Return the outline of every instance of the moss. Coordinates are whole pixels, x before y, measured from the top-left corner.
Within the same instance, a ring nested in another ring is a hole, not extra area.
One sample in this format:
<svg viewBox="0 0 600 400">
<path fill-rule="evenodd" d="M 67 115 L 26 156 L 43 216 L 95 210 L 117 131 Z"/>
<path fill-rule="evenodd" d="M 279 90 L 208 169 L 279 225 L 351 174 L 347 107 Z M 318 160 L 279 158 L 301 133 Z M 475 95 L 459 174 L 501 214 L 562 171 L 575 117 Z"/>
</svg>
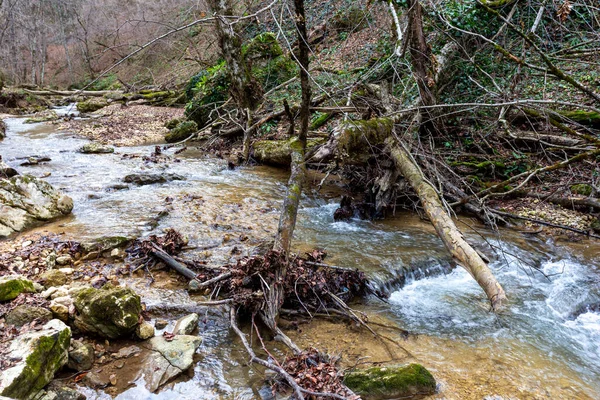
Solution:
<svg viewBox="0 0 600 400">
<path fill-rule="evenodd" d="M 436 387 L 436 382 L 434 378 L 428 370 L 419 364 L 411 364 L 403 367 L 371 368 L 366 370 L 349 372 L 345 377 L 344 382 L 348 387 L 359 394 L 366 400 L 374 400 L 398 398 L 402 398 L 420 395 L 429 395 L 435 393 Z"/>
<path fill-rule="evenodd" d="M 33 123 L 37 123 L 58 120 L 58 116 L 56 112 L 52 110 L 46 110 L 35 114 L 31 117 L 26 119 L 24 123 L 28 124 Z"/>
<path fill-rule="evenodd" d="M 338 147 L 340 153 L 346 155 L 346 162 L 353 160 L 359 163 L 365 162 L 370 156 L 369 149 L 373 146 L 381 145 L 391 134 L 393 126 L 393 121 L 388 118 L 374 118 L 376 119 L 365 120 L 349 121 L 342 124 Z"/>
<path fill-rule="evenodd" d="M 165 140 L 169 143 L 173 143 L 181 141 L 186 139 L 194 133 L 198 131 L 198 126 L 196 122 L 192 121 L 184 121 L 179 123 L 175 128 L 171 129 L 169 133 L 165 136 Z"/>
<path fill-rule="evenodd" d="M 577 184 L 571 186 L 570 189 L 572 193 L 581 195 L 586 196 L 590 196 L 592 193 L 592 186 L 588 184 Z"/>
<path fill-rule="evenodd" d="M 559 114 L 567 120 L 573 121 L 582 124 L 586 125 L 590 125 L 600 127 L 600 113 L 589 111 L 576 110 L 574 111 L 558 111 Z"/>
<path fill-rule="evenodd" d="M 91 98 L 91 99 L 77 103 L 76 107 L 79 112 L 83 113 L 87 113 L 96 111 L 109 105 L 108 101 L 103 98 Z"/>
<path fill-rule="evenodd" d="M 291 154 L 295 146 L 301 145 L 296 137 L 286 140 L 263 140 L 257 141 L 253 144 L 254 156 L 260 163 L 271 165 L 289 167 L 291 160 Z M 308 139 L 306 147 L 310 149 L 325 142 L 325 139 L 321 138 L 315 138 L 313 139 Z"/>
<path fill-rule="evenodd" d="M 317 113 L 317 117 L 312 120 L 309 130 L 316 130 L 323 126 L 324 125 L 333 117 L 333 113 Z"/>
<path fill-rule="evenodd" d="M 265 90 L 269 90 L 283 83 L 297 75 L 298 71 L 297 64 L 289 57 L 283 55 L 272 59 L 270 59 L 263 65 L 256 66 L 252 68 L 252 74 L 262 85 Z"/>
<path fill-rule="evenodd" d="M 15 299 L 18 295 L 24 292 L 33 293 L 35 292 L 35 290 L 32 282 L 23 277 L 19 276 L 5 276 L 0 279 L 0 301 L 7 301 Z"/>
<path fill-rule="evenodd" d="M 186 96 L 191 96 L 191 100 L 187 104 L 185 110 L 186 119 L 196 122 L 199 129 L 204 128 L 209 122 L 211 118 L 211 112 L 228 98 L 228 94 L 230 83 L 225 66 L 225 62 L 223 60 L 214 66 L 202 71 L 191 79 L 186 90 Z"/>
<path fill-rule="evenodd" d="M 272 58 L 277 57 L 283 54 L 283 52 L 278 42 L 275 34 L 271 32 L 265 32 L 256 36 L 246 44 L 242 46 L 242 56 L 245 62 L 247 62 L 253 59 L 266 58 Z"/>
<path fill-rule="evenodd" d="M 590 228 L 596 233 L 600 233 L 600 219 L 597 219 L 591 223 Z"/>
<path fill-rule="evenodd" d="M 334 15 L 331 21 L 332 28 L 339 32 L 356 32 L 368 27 L 368 22 L 369 13 L 362 8 L 357 6 L 351 6 L 348 8 L 343 8 Z"/>
<path fill-rule="evenodd" d="M 170 130 L 174 128 L 182 122 L 183 122 L 183 120 L 179 118 L 174 118 L 165 123 L 165 127 Z"/>
<path fill-rule="evenodd" d="M 143 99 L 150 100 L 159 100 L 176 96 L 178 94 L 174 91 L 148 91 L 144 94 L 143 91 L 139 91 Z"/>
</svg>

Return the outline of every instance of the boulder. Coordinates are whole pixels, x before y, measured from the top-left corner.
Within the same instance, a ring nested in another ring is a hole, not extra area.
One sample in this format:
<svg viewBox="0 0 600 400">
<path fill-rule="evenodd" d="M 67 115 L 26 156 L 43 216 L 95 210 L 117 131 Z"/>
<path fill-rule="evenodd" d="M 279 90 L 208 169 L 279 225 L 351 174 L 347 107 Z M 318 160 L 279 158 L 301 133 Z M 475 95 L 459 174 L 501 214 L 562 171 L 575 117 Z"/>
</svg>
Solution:
<svg viewBox="0 0 600 400">
<path fill-rule="evenodd" d="M 140 298 L 131 288 L 118 287 L 108 284 L 99 289 L 91 288 L 82 289 L 76 296 L 74 300 L 74 304 L 78 313 L 75 318 L 75 326 L 83 332 L 92 333 L 102 337 L 113 338 L 117 338 L 129 334 L 135 330 L 139 322 L 142 309 Z"/>
<path fill-rule="evenodd" d="M 177 321 L 173 330 L 173 334 L 178 335 L 190 335 L 196 328 L 198 324 L 199 319 L 199 315 L 195 313 L 191 314 L 181 318 Z"/>
<path fill-rule="evenodd" d="M 68 354 L 68 362 L 67 367 L 76 371 L 85 371 L 90 370 L 92 366 L 94 361 L 94 349 L 91 344 L 73 340 L 70 347 Z"/>
<path fill-rule="evenodd" d="M 35 113 L 24 121 L 24 123 L 28 124 L 33 123 L 38 123 L 42 122 L 55 121 L 59 118 L 57 114 L 54 110 L 46 110 Z"/>
<path fill-rule="evenodd" d="M 24 292 L 32 293 L 36 291 L 35 290 L 33 282 L 20 275 L 8 275 L 0 277 L 0 301 L 5 301 L 12 300 L 20 294 Z"/>
<path fill-rule="evenodd" d="M 13 168 L 8 165 L 2 161 L 0 156 L 0 179 L 7 179 L 12 177 L 18 175 L 18 172 Z"/>
<path fill-rule="evenodd" d="M 18 399 L 27 399 L 38 392 L 51 381 L 55 373 L 68 361 L 68 350 L 71 338 L 71 329 L 62 322 L 55 319 L 43 326 L 42 330 L 28 332 L 16 338 L 10 343 L 8 359 L 20 361 L 0 374 L 0 395 Z"/>
<path fill-rule="evenodd" d="M 70 213 L 73 207 L 72 199 L 58 191 L 46 182 L 31 175 L 20 175 L 0 180 L 0 238 L 5 237 L 46 221 L 52 220 Z"/>
<path fill-rule="evenodd" d="M 359 395 L 365 400 L 378 400 L 404 398 L 418 398 L 422 396 L 431 395 L 435 393 L 436 389 L 436 381 L 429 371 L 419 364 L 409 364 L 409 365 L 398 367 L 376 367 L 364 370 L 358 370 L 346 373 L 344 380 L 344 384 Z"/>
<path fill-rule="evenodd" d="M 78 151 L 81 153 L 86 154 L 103 154 L 114 153 L 114 148 L 110 146 L 101 144 L 99 143 L 94 142 L 83 145 Z"/>
<path fill-rule="evenodd" d="M 67 281 L 67 277 L 66 274 L 58 270 L 49 270 L 41 274 L 40 279 L 46 288 L 64 285 Z"/>
<path fill-rule="evenodd" d="M 254 152 L 254 157 L 258 161 L 264 164 L 278 166 L 285 166 L 289 167 L 291 160 L 292 147 L 297 143 L 296 137 L 288 140 L 260 140 L 255 142 L 253 146 Z M 326 139 L 320 138 L 308 139 L 307 144 L 307 151 L 318 145 L 323 143 Z"/>
<path fill-rule="evenodd" d="M 155 334 L 154 326 L 147 322 L 145 321 L 136 327 L 136 336 L 141 339 L 144 340 L 148 339 L 154 336 Z"/>
<path fill-rule="evenodd" d="M 14 325 L 17 329 L 35 320 L 39 320 L 43 323 L 46 323 L 52 319 L 52 312 L 46 308 L 29 305 L 25 304 L 16 307 L 12 310 L 6 315 L 6 325 Z"/>
<path fill-rule="evenodd" d="M 95 97 L 85 101 L 79 102 L 76 105 L 77 110 L 82 113 L 88 113 L 96 111 L 109 105 L 108 100 L 100 97 Z"/>
<path fill-rule="evenodd" d="M 176 127 L 170 129 L 169 133 L 166 134 L 165 139 L 168 143 L 172 143 L 179 142 L 188 138 L 194 133 L 198 131 L 198 126 L 196 122 L 192 121 L 184 121 L 179 123 Z"/>
<path fill-rule="evenodd" d="M 123 181 L 127 183 L 133 183 L 139 185 L 147 185 L 159 183 L 163 183 L 176 180 L 185 180 L 185 177 L 177 174 L 169 173 L 165 173 L 163 174 L 131 174 L 124 177 Z"/>
</svg>

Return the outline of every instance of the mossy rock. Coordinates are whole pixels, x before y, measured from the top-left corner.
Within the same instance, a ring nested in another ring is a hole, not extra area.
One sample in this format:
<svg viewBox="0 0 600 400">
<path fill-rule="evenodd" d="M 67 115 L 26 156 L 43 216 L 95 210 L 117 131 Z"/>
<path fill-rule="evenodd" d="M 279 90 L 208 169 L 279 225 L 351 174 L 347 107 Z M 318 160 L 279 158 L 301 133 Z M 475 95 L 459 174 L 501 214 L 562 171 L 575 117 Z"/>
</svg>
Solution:
<svg viewBox="0 0 600 400">
<path fill-rule="evenodd" d="M 262 86 L 267 91 L 287 81 L 298 74 L 298 68 L 296 63 L 291 58 L 283 55 L 267 60 L 263 63 L 254 63 L 251 71 L 252 75 Z"/>
<path fill-rule="evenodd" d="M 257 141 L 253 144 L 254 154 L 254 158 L 258 161 L 264 164 L 276 166 L 281 166 L 290 167 L 292 148 L 297 141 L 296 137 L 286 140 L 263 140 Z M 307 139 L 307 150 L 325 142 L 324 138 Z"/>
<path fill-rule="evenodd" d="M 591 185 L 587 184 L 577 184 L 571 186 L 570 189 L 572 193 L 585 196 L 590 196 L 592 193 L 593 189 Z"/>
<path fill-rule="evenodd" d="M 335 14 L 331 20 L 331 27 L 338 32 L 356 32 L 368 27 L 369 19 L 369 12 L 362 8 L 357 6 L 350 6 L 350 7 L 342 9 Z"/>
<path fill-rule="evenodd" d="M 8 358 L 20 361 L 0 374 L 0 396 L 18 399 L 27 399 L 31 398 L 50 382 L 58 370 L 68 362 L 68 350 L 71 338 L 71 330 L 61 321 L 54 319 L 43 326 L 41 330 L 28 332 L 14 339 L 10 344 Z"/>
<path fill-rule="evenodd" d="M 39 112 L 26 119 L 25 119 L 24 123 L 28 124 L 45 122 L 54 121 L 58 120 L 58 114 L 53 110 L 45 110 L 40 112 Z"/>
<path fill-rule="evenodd" d="M 99 289 L 91 288 L 87 288 L 80 291 L 75 298 L 74 303 L 78 313 L 75 319 L 75 326 L 83 332 L 91 333 L 103 337 L 112 338 L 116 338 L 124 336 L 134 331 L 138 324 L 142 310 L 140 297 L 130 288 L 116 287 L 109 284 Z"/>
<path fill-rule="evenodd" d="M 196 122 L 192 121 L 183 121 L 178 124 L 175 128 L 171 129 L 169 133 L 165 136 L 165 140 L 169 143 L 174 143 L 179 142 L 188 138 L 194 133 L 198 131 L 198 126 Z"/>
<path fill-rule="evenodd" d="M 0 140 L 4 139 L 6 136 L 6 126 L 5 122 L 1 119 L 0 120 Z"/>
<path fill-rule="evenodd" d="M 365 163 L 371 155 L 370 149 L 374 146 L 382 145 L 387 138 L 391 136 L 393 127 L 393 120 L 386 118 L 374 118 L 376 119 L 364 120 L 348 121 L 342 124 L 338 145 L 338 149 L 347 163 Z"/>
<path fill-rule="evenodd" d="M 80 153 L 87 154 L 107 154 L 114 153 L 114 148 L 110 146 L 99 143 L 91 142 L 93 143 L 88 143 L 84 145 L 78 150 Z"/>
<path fill-rule="evenodd" d="M 407 398 L 417 398 L 428 395 L 434 394 L 436 390 L 436 383 L 435 379 L 428 370 L 419 364 L 408 364 L 410 365 L 399 367 L 376 367 L 364 370 L 359 370 L 346 373 L 344 380 L 344 384 L 361 396 L 365 400 L 377 400 Z"/>
<path fill-rule="evenodd" d="M 46 323 L 52 319 L 52 312 L 46 308 L 24 304 L 23 305 L 17 306 L 6 315 L 6 325 L 13 325 L 18 328 L 35 320 L 42 321 L 42 323 Z"/>
<path fill-rule="evenodd" d="M 7 301 L 15 299 L 19 294 L 24 293 L 34 293 L 35 289 L 32 281 L 29 280 L 22 276 L 18 275 L 8 275 L 0 277 L 0 301 Z"/>
<path fill-rule="evenodd" d="M 109 105 L 108 100 L 101 97 L 96 97 L 85 101 L 79 102 L 76 105 L 77 110 L 82 113 L 88 113 L 96 111 Z"/>
<path fill-rule="evenodd" d="M 65 285 L 67 281 L 67 276 L 65 273 L 55 269 L 49 270 L 43 273 L 40 277 L 40 279 L 46 288 Z"/>
<path fill-rule="evenodd" d="M 175 118 L 166 122 L 164 126 L 168 129 L 170 130 L 178 126 L 183 120 L 179 118 Z"/>
</svg>

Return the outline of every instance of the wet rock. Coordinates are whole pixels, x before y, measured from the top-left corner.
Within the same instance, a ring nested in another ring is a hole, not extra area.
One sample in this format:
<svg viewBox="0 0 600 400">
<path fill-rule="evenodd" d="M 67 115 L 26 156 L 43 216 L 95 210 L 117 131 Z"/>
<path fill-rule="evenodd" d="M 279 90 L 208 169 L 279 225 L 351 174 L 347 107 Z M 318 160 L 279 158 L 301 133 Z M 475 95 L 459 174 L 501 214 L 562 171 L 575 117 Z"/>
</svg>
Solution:
<svg viewBox="0 0 600 400">
<path fill-rule="evenodd" d="M 399 367 L 376 367 L 364 370 L 357 370 L 345 374 L 344 382 L 347 386 L 366 400 L 378 400 L 404 398 L 417 398 L 423 396 L 435 394 L 436 389 L 436 381 L 429 371 L 419 364 L 408 364 L 410 365 Z"/>
<path fill-rule="evenodd" d="M 51 311 L 45 308 L 41 307 L 33 306 L 24 304 L 16 307 L 12 310 L 6 315 L 6 325 L 14 325 L 17 329 L 35 320 L 37 320 L 44 324 L 51 320 L 53 316 Z"/>
<path fill-rule="evenodd" d="M 108 100 L 101 97 L 95 97 L 89 99 L 85 101 L 79 102 L 76 105 L 77 110 L 82 113 L 88 113 L 96 111 L 109 105 Z"/>
<path fill-rule="evenodd" d="M 0 155 L 0 179 L 7 179 L 12 177 L 18 175 L 18 172 L 13 168 L 9 166 L 5 163 L 2 160 Z"/>
<path fill-rule="evenodd" d="M 26 161 L 21 163 L 20 165 L 23 166 L 30 166 L 39 165 L 40 163 L 49 162 L 51 161 L 51 158 L 43 156 L 30 156 L 32 157 L 28 157 Z"/>
<path fill-rule="evenodd" d="M 42 282 L 46 288 L 64 285 L 67 281 L 67 277 L 66 274 L 58 270 L 50 270 L 43 273 L 40 277 Z"/>
<path fill-rule="evenodd" d="M 109 284 L 100 289 L 87 288 L 80 291 L 76 296 L 74 302 L 78 314 L 75 319 L 75 326 L 79 329 L 84 332 L 96 334 L 103 337 L 112 338 L 116 338 L 129 334 L 134 331 L 138 324 L 142 310 L 140 298 L 131 288 L 117 287 Z"/>
<path fill-rule="evenodd" d="M 41 391 L 39 395 L 33 400 L 85 400 L 86 396 L 79 392 L 75 390 L 65 386 L 61 387 L 57 385 L 52 382 L 45 391 Z M 41 395 L 43 397 L 38 397 Z"/>
<path fill-rule="evenodd" d="M 173 143 L 182 141 L 188 138 L 194 133 L 198 131 L 198 125 L 193 121 L 183 121 L 170 130 L 170 132 L 165 136 L 165 140 L 169 143 Z"/>
<path fill-rule="evenodd" d="M 19 175 L 8 179 L 0 180 L 0 221 L 0 238 L 5 237 L 41 223 L 52 220 L 70 213 L 73 207 L 73 202 L 71 198 L 54 189 L 51 185 L 44 181 L 30 175 Z"/>
<path fill-rule="evenodd" d="M 68 350 L 71 338 L 71 329 L 61 321 L 54 319 L 49 322 L 39 331 L 32 331 L 19 336 L 10 343 L 8 359 L 19 360 L 17 364 L 2 372 L 0 376 L 0 395 L 19 399 L 28 398 L 39 391 L 50 382 L 54 375 L 68 361 Z"/>
<path fill-rule="evenodd" d="M 4 139 L 6 136 L 6 127 L 5 123 L 1 118 L 0 121 L 0 140 Z"/>
<path fill-rule="evenodd" d="M 199 315 L 195 313 L 191 314 L 181 318 L 177 321 L 173 330 L 173 334 L 178 335 L 190 335 L 196 328 L 198 324 L 199 319 Z"/>
<path fill-rule="evenodd" d="M 146 387 L 152 392 L 156 391 L 158 388 L 191 367 L 193 363 L 193 357 L 197 348 L 201 344 L 202 338 L 195 336 L 179 335 L 168 341 L 162 336 L 152 338 L 143 344 L 146 349 L 150 351 L 144 364 L 141 374 L 146 379 Z"/>
<path fill-rule="evenodd" d="M 158 319 L 157 321 L 156 319 L 155 325 L 156 329 L 163 329 L 168 325 L 168 321 L 163 319 Z"/>
<path fill-rule="evenodd" d="M 30 293 L 34 293 L 35 289 L 33 285 L 33 282 L 20 275 L 8 275 L 0 277 L 0 301 L 5 301 L 12 300 L 20 294 L 24 292 Z"/>
<path fill-rule="evenodd" d="M 70 347 L 68 354 L 68 368 L 72 369 L 76 371 L 85 371 L 89 370 L 92 366 L 94 361 L 94 349 L 91 344 L 73 340 Z"/>
<path fill-rule="evenodd" d="M 127 183 L 131 183 L 139 185 L 147 185 L 161 183 L 178 180 L 185 180 L 185 177 L 177 174 L 171 173 L 167 173 L 163 174 L 131 174 L 124 177 L 123 181 Z"/>
<path fill-rule="evenodd" d="M 30 117 L 26 119 L 25 119 L 24 123 L 28 124 L 35 123 L 46 122 L 51 121 L 55 121 L 59 118 L 57 114 L 54 110 L 43 110 L 45 111 L 41 111 L 34 114 Z"/>
<path fill-rule="evenodd" d="M 101 154 L 114 153 L 114 148 L 110 146 L 105 145 L 98 143 L 93 142 L 84 145 L 78 150 L 80 153 L 89 154 Z"/>
<path fill-rule="evenodd" d="M 154 326 L 153 326 L 149 323 L 145 321 L 136 327 L 136 336 L 141 339 L 144 340 L 148 339 L 154 336 L 155 335 Z"/>
</svg>

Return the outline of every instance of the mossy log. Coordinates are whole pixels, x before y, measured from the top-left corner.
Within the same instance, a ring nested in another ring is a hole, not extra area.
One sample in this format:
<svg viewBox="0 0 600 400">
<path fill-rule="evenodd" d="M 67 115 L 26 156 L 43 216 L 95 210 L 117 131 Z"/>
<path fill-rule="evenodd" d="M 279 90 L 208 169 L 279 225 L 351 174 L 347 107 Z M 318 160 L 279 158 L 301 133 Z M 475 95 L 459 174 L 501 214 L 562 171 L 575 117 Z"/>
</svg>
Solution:
<svg viewBox="0 0 600 400">
<path fill-rule="evenodd" d="M 494 310 L 501 309 L 506 300 L 505 292 L 487 265 L 476 251 L 465 239 L 450 216 L 446 211 L 438 194 L 434 188 L 423 175 L 422 170 L 414 163 L 410 154 L 399 145 L 388 139 L 388 145 L 390 153 L 398 169 L 417 194 L 428 217 L 447 249 L 472 276 L 485 292 Z"/>
<path fill-rule="evenodd" d="M 253 144 L 254 154 L 254 158 L 258 161 L 264 164 L 276 166 L 283 166 L 287 167 L 290 165 L 292 158 L 293 146 L 297 139 L 293 138 L 288 140 L 263 140 L 257 141 Z M 318 145 L 322 144 L 325 140 L 324 138 L 315 138 L 313 139 L 308 139 L 306 145 L 307 151 Z"/>
</svg>

